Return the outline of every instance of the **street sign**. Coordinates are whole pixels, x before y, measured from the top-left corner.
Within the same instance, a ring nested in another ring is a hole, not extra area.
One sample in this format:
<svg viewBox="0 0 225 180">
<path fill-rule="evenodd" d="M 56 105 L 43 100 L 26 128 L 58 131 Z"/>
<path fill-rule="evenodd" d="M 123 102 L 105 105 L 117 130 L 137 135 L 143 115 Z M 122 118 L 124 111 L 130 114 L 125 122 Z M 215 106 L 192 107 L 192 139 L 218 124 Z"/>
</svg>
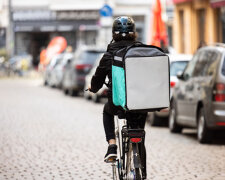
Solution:
<svg viewBox="0 0 225 180">
<path fill-rule="evenodd" d="M 108 5 L 106 4 L 100 9 L 99 14 L 100 12 L 100 16 L 105 17 L 112 17 L 113 13 L 113 9 Z"/>
</svg>

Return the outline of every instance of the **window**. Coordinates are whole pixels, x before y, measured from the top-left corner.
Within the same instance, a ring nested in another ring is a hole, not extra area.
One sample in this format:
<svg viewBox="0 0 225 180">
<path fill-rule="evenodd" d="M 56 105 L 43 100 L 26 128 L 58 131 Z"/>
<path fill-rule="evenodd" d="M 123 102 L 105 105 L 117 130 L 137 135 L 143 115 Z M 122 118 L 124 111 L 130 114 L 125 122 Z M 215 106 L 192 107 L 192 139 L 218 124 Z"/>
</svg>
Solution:
<svg viewBox="0 0 225 180">
<path fill-rule="evenodd" d="M 225 75 L 225 57 L 224 57 L 222 69 L 222 74 Z"/>
<path fill-rule="evenodd" d="M 197 53 L 196 53 L 193 58 L 188 64 L 185 70 L 184 71 L 183 75 L 184 79 L 184 80 L 188 80 L 192 75 L 196 64 L 197 60 L 201 53 L 201 52 Z"/>
<path fill-rule="evenodd" d="M 184 27 L 184 11 L 182 10 L 180 11 L 179 12 L 179 16 L 180 20 L 179 18 L 179 23 L 180 35 L 179 33 L 180 39 L 180 50 L 183 54 L 184 52 L 185 46 L 185 42 Z"/>
<path fill-rule="evenodd" d="M 206 42 L 204 41 L 205 39 L 205 24 L 206 10 L 204 9 L 200 9 L 198 10 L 197 11 L 197 18 L 198 32 L 199 42 Z"/>
<path fill-rule="evenodd" d="M 202 51 L 199 57 L 198 58 L 194 69 L 193 76 L 197 77 L 198 76 L 203 76 L 204 72 L 204 68 L 206 67 L 209 57 L 208 59 L 208 55 L 207 51 Z"/>
<path fill-rule="evenodd" d="M 221 57 L 221 53 L 220 53 L 216 51 L 210 51 L 208 52 L 209 56 L 208 54 L 209 59 L 207 65 L 205 69 L 205 71 L 204 75 L 209 76 L 211 76 L 215 74 L 217 70 L 218 65 L 220 62 Z"/>
<path fill-rule="evenodd" d="M 90 51 L 83 51 L 83 53 L 81 53 L 79 57 L 79 61 L 84 64 L 93 64 L 97 58 L 101 53 L 102 52 Z"/>
<path fill-rule="evenodd" d="M 179 71 L 183 72 L 183 71 L 187 64 L 187 61 L 175 61 L 177 62 L 172 62 L 170 66 L 170 76 L 176 76 Z"/>
<path fill-rule="evenodd" d="M 201 55 L 198 59 L 196 65 L 193 75 L 194 76 L 211 76 L 216 72 L 218 65 L 220 57 L 219 52 L 218 52 L 214 50 L 204 50 L 201 54 Z"/>
</svg>

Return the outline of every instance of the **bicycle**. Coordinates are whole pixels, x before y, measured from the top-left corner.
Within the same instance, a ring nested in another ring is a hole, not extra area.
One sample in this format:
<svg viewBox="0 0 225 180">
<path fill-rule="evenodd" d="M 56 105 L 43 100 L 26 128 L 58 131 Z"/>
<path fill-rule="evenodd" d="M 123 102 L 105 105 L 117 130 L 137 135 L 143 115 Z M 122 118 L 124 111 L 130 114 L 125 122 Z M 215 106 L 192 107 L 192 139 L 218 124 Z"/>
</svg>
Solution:
<svg viewBox="0 0 225 180">
<path fill-rule="evenodd" d="M 144 171 L 146 158 L 144 143 L 145 137 L 145 133 L 144 129 L 142 129 L 138 128 L 138 123 L 134 121 L 130 121 L 126 119 L 126 117 L 122 119 L 117 116 L 116 115 L 115 122 L 115 131 L 118 147 L 118 157 L 115 162 L 112 162 L 112 170 L 113 180 L 141 180 L 146 178 L 146 175 Z"/>
<path fill-rule="evenodd" d="M 113 180 L 142 180 L 146 179 L 146 169 L 145 164 L 146 166 L 146 153 L 144 144 L 145 138 L 145 130 L 139 127 L 138 117 L 137 119 L 130 119 L 130 117 L 128 121 L 127 114 L 128 114 L 132 116 L 132 114 L 133 113 L 120 111 L 118 116 L 116 116 L 115 121 L 115 129 L 116 141 L 119 148 L 119 158 L 117 157 L 116 161 L 111 161 L 112 169 Z M 88 92 L 89 89 L 84 90 Z"/>
</svg>

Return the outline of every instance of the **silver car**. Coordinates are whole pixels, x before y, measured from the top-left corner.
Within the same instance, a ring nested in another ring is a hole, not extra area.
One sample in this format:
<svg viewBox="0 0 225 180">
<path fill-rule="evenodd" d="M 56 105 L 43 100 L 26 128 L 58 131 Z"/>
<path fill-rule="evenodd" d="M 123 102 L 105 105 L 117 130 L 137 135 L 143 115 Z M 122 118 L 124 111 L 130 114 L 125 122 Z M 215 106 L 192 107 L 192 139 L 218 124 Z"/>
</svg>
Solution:
<svg viewBox="0 0 225 180">
<path fill-rule="evenodd" d="M 53 56 L 51 60 L 50 59 L 50 63 L 48 64 L 44 73 L 44 85 L 50 85 L 48 86 L 54 87 L 54 79 L 52 79 L 52 72 L 57 64 L 61 61 L 63 56 L 62 54 L 58 54 L 58 55 Z"/>
<path fill-rule="evenodd" d="M 197 128 L 197 137 L 200 143 L 207 143 L 213 139 L 213 135 L 215 131 L 225 131 L 225 44 L 215 44 L 217 45 L 207 46 L 200 49 L 196 52 L 193 58 L 188 64 L 182 74 L 178 74 L 177 76 L 179 79 L 179 83 L 175 86 L 171 102 L 169 122 L 169 127 L 171 132 L 176 133 L 181 132 L 183 128 Z"/>
<path fill-rule="evenodd" d="M 100 99 L 107 96 L 107 92 L 108 88 L 107 89 L 106 85 L 102 85 L 104 86 L 96 93 L 92 93 L 88 91 L 85 91 L 84 93 L 84 97 L 87 99 L 91 99 L 95 102 L 97 103 L 100 102 Z M 89 74 L 86 76 L 85 81 L 85 88 L 86 90 L 91 83 L 91 79 L 95 72 L 97 67 L 98 66 L 101 59 L 103 55 L 103 54 L 104 53 L 100 54 L 98 58 L 93 66 L 93 67 Z"/>
<path fill-rule="evenodd" d="M 66 52 L 60 55 L 60 58 L 61 56 L 60 60 L 58 60 L 51 72 L 50 78 L 51 86 L 61 88 L 62 84 L 63 75 L 65 68 L 65 67 L 68 62 L 68 61 L 72 61 L 74 57 L 74 54 L 72 53 L 68 53 Z"/>
<path fill-rule="evenodd" d="M 95 62 L 99 55 L 100 54 L 104 52 L 104 50 L 96 47 L 81 47 L 76 51 L 74 60 L 68 63 L 65 67 L 65 69 L 62 82 L 62 88 L 65 94 L 68 94 L 72 96 L 76 96 L 81 92 L 83 91 L 85 83 L 85 77 L 91 70 Z"/>
</svg>

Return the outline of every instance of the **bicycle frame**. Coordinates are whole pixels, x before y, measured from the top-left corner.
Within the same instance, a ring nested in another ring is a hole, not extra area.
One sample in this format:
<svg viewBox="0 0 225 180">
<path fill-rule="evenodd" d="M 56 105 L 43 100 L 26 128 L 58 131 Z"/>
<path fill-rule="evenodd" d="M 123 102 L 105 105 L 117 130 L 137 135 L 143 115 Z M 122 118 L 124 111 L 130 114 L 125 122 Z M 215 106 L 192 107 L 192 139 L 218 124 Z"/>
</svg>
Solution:
<svg viewBox="0 0 225 180">
<path fill-rule="evenodd" d="M 116 116 L 115 123 L 115 132 L 118 146 L 119 154 L 118 152 L 117 167 L 114 163 L 113 168 L 113 174 L 115 171 L 114 167 L 115 168 L 116 166 L 118 170 L 117 172 L 117 176 L 120 180 L 129 179 L 142 179 L 142 164 L 140 156 L 139 147 L 143 145 L 144 143 L 145 135 L 145 131 L 142 129 L 130 129 L 127 124 L 127 120 L 125 119 L 120 119 Z M 113 175 L 113 179 L 116 179 L 116 177 L 114 173 Z M 136 171 L 138 170 L 139 172 Z"/>
</svg>

